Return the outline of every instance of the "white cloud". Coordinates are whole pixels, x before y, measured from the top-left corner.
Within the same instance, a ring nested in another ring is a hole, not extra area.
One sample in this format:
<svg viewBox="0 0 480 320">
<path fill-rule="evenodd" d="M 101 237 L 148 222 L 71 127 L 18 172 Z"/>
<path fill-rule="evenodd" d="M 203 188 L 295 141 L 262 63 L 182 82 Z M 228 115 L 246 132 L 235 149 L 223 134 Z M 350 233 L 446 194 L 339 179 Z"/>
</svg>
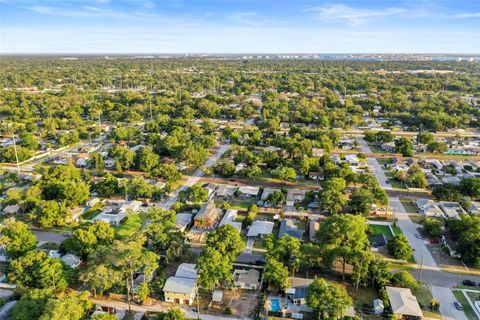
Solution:
<svg viewBox="0 0 480 320">
<path fill-rule="evenodd" d="M 329 21 L 334 21 L 345 22 L 352 25 L 364 23 L 368 22 L 370 19 L 389 16 L 402 14 L 406 12 L 407 10 L 403 8 L 397 8 L 395 7 L 379 9 L 370 9 L 358 8 L 340 4 L 338 5 L 330 5 L 312 8 L 310 9 L 315 15 L 318 18 Z"/>
</svg>

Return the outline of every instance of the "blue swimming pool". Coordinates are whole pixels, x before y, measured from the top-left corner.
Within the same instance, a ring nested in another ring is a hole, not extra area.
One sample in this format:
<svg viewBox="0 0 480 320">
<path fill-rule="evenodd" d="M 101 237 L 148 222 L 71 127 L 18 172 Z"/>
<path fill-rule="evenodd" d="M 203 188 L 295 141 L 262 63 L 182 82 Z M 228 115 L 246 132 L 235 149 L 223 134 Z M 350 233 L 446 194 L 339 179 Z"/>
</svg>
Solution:
<svg viewBox="0 0 480 320">
<path fill-rule="evenodd" d="M 271 299 L 271 311 L 277 312 L 281 311 L 280 304 L 280 303 L 279 299 Z"/>
</svg>

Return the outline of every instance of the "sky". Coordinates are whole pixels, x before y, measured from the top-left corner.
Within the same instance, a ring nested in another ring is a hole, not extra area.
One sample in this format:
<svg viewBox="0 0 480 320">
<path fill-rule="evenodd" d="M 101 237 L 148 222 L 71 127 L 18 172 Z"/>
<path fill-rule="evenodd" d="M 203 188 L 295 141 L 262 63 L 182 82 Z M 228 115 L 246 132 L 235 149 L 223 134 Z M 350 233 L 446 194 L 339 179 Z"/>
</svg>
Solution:
<svg viewBox="0 0 480 320">
<path fill-rule="evenodd" d="M 355 0 L 333 1 L 293 0 L 0 0 L 0 53 L 214 53 L 480 53 L 480 0 Z"/>
</svg>

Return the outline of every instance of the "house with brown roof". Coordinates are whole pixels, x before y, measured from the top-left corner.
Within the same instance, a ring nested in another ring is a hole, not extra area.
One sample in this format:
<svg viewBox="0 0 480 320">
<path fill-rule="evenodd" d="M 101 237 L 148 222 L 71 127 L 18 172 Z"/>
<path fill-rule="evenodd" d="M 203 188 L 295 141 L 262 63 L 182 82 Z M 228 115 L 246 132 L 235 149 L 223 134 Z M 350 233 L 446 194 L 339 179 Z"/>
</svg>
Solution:
<svg viewBox="0 0 480 320">
<path fill-rule="evenodd" d="M 219 211 L 216 207 L 214 203 L 207 203 L 201 208 L 194 218 L 194 226 L 198 228 L 209 228 L 214 227 L 219 217 Z"/>
</svg>

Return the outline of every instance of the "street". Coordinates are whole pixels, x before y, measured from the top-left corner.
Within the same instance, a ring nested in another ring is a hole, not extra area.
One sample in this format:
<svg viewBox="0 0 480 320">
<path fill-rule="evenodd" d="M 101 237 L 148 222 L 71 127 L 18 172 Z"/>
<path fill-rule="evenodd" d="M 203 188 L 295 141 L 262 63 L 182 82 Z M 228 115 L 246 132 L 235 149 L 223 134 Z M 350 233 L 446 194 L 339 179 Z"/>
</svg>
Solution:
<svg viewBox="0 0 480 320">
<path fill-rule="evenodd" d="M 398 220 L 398 225 L 414 250 L 414 257 L 417 265 L 422 265 L 429 268 L 423 271 L 421 281 L 429 287 L 432 294 L 440 304 L 440 312 L 444 319 L 453 320 L 462 320 L 467 319 L 463 311 L 457 310 L 452 303 L 456 300 L 450 288 L 458 282 L 458 275 L 447 273 L 440 270 L 436 262 L 422 239 L 418 239 L 415 235 L 419 225 L 412 222 L 402 204 L 398 198 L 390 198 L 389 205 L 395 210 L 395 216 Z M 393 188 L 387 181 L 387 178 L 376 158 L 372 157 L 367 157 L 368 162 L 371 166 L 373 172 L 382 188 Z M 360 144 L 361 151 L 370 153 L 371 149 L 362 137 L 358 139 Z M 412 273 L 418 280 L 421 272 L 417 269 Z M 433 282 L 437 285 L 432 286 Z"/>
<path fill-rule="evenodd" d="M 181 187 L 175 190 L 172 196 L 171 196 L 161 204 L 161 207 L 165 209 L 170 209 L 173 204 L 177 201 L 179 193 L 184 190 L 194 185 L 199 182 L 201 177 L 203 176 L 203 172 L 201 168 L 198 168 L 187 180 Z M 220 147 L 214 155 L 207 159 L 204 165 L 205 168 L 209 168 L 213 166 L 218 160 L 222 155 L 230 149 L 230 144 L 224 144 L 220 146 Z"/>
</svg>

